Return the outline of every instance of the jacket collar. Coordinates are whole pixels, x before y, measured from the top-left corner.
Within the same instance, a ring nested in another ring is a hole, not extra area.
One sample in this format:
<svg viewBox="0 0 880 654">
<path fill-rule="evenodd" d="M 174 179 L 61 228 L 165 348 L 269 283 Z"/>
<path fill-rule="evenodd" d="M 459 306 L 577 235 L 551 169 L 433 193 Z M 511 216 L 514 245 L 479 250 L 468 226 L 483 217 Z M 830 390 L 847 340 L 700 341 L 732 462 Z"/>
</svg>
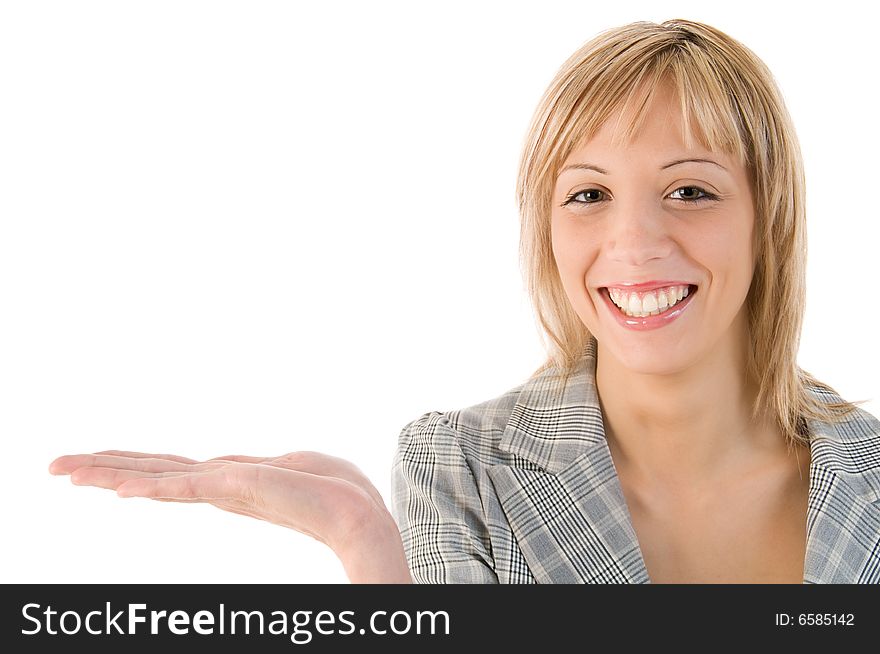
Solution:
<svg viewBox="0 0 880 654">
<path fill-rule="evenodd" d="M 515 536 L 538 582 L 567 583 L 590 582 L 646 583 L 650 580 L 607 444 L 595 380 L 597 342 L 592 337 L 576 370 L 565 384 L 553 368 L 524 383 L 501 438 L 500 448 L 514 456 L 512 465 L 494 465 L 489 471 Z M 810 483 L 804 583 L 843 583 L 880 582 L 880 420 L 860 409 L 847 420 L 836 423 L 806 420 L 811 439 Z M 822 389 L 809 387 L 823 401 L 840 401 L 840 397 Z"/>
</svg>

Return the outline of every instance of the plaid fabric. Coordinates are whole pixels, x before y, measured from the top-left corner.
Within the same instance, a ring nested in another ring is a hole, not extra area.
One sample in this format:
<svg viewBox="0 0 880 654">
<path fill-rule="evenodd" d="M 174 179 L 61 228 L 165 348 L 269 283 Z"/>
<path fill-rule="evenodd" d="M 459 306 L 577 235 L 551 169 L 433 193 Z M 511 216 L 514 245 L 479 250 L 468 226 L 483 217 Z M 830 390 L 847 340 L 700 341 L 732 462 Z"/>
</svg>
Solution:
<svg viewBox="0 0 880 654">
<path fill-rule="evenodd" d="M 643 558 L 607 444 L 595 384 L 596 341 L 591 339 L 581 366 L 565 386 L 552 369 L 496 398 L 465 409 L 426 413 L 402 428 L 392 470 L 392 513 L 398 524 L 414 581 L 422 583 L 650 583 Z M 807 422 L 812 438 L 804 583 L 880 583 L 880 420 L 860 408 L 842 423 Z M 839 398 L 817 388 L 810 389 L 825 401 Z"/>
</svg>

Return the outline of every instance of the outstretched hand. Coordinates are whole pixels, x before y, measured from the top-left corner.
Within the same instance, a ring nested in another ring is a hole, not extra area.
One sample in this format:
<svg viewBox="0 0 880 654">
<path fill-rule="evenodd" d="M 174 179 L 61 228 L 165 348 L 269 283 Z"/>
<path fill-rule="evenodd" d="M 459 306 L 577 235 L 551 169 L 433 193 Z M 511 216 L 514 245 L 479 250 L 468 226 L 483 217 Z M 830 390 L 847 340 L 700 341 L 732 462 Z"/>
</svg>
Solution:
<svg viewBox="0 0 880 654">
<path fill-rule="evenodd" d="M 175 455 L 109 450 L 95 453 L 61 456 L 50 463 L 49 472 L 56 475 L 69 474 L 73 483 L 115 490 L 120 497 L 144 497 L 161 501 L 209 503 L 224 510 L 268 521 L 306 534 L 329 546 L 340 559 L 351 582 L 365 583 L 410 583 L 411 579 L 398 529 L 381 496 L 366 476 L 353 464 L 343 459 L 316 452 L 293 452 L 277 457 L 260 457 L 232 455 L 199 461 Z"/>
</svg>

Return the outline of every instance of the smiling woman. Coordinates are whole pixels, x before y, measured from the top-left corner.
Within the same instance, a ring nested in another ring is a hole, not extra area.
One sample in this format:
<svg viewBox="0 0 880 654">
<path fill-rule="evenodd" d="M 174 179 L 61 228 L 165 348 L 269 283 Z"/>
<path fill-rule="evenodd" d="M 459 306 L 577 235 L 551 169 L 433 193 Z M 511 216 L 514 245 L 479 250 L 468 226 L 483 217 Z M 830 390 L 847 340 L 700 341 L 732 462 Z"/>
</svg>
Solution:
<svg viewBox="0 0 880 654">
<path fill-rule="evenodd" d="M 531 583 L 880 582 L 880 489 L 875 466 L 880 457 L 880 422 L 796 365 L 804 306 L 806 251 L 803 172 L 796 136 L 773 76 L 749 49 L 713 27 L 684 19 L 661 23 L 637 22 L 604 32 L 580 48 L 560 68 L 537 108 L 526 139 L 518 180 L 522 264 L 537 315 L 548 340 L 548 360 L 526 381 L 493 399 L 459 410 L 427 412 L 402 428 L 394 461 L 392 511 L 360 469 L 347 461 L 308 451 L 269 458 L 230 456 L 200 462 L 177 456 L 114 451 L 59 457 L 49 467 L 54 474 L 70 474 L 74 483 L 115 489 L 120 496 L 201 502 L 307 533 L 334 549 L 352 581 Z"/>
<path fill-rule="evenodd" d="M 803 169 L 796 134 L 768 67 L 745 46 L 713 27 L 682 19 L 661 23 L 638 22 L 603 32 L 569 57 L 550 84 L 534 114 L 521 161 L 517 192 L 521 216 L 521 261 L 538 319 L 547 337 L 548 360 L 529 380 L 496 398 L 465 409 L 425 414 L 404 428 L 395 469 L 395 509 L 414 578 L 419 581 L 586 582 L 880 582 L 880 507 L 873 463 L 880 454 L 880 422 L 796 365 L 805 294 L 806 236 Z"/>
<path fill-rule="evenodd" d="M 747 373 L 749 334 L 747 295 L 755 272 L 755 205 L 748 168 L 734 155 L 686 139 L 675 84 L 659 80 L 645 86 L 654 96 L 642 102 L 644 120 L 637 136 L 623 147 L 617 144 L 620 120 L 610 120 L 567 157 L 571 162 L 557 178 L 551 220 L 552 245 L 561 283 L 575 313 L 597 341 L 596 381 L 608 442 L 651 578 L 801 580 L 804 549 L 803 527 L 807 503 L 808 480 L 809 448 L 795 451 L 797 462 L 786 467 L 784 431 L 765 416 L 758 422 L 750 413 L 757 400 L 756 385 Z M 764 465 L 770 475 L 783 474 L 789 509 L 774 507 L 771 498 L 746 507 L 752 485 L 732 494 L 738 481 Z M 786 566 L 767 556 L 773 540 L 786 552 Z M 719 509 L 715 497 L 724 498 L 724 530 L 711 519 Z M 604 171 L 581 165 L 586 161 L 603 163 Z M 681 514 L 675 527 L 669 527 L 670 515 Z"/>
<path fill-rule="evenodd" d="M 561 294 L 555 259 L 544 230 L 570 228 L 616 211 L 614 223 L 619 230 L 648 228 L 658 221 L 642 221 L 645 206 L 634 204 L 640 197 L 631 190 L 677 184 L 665 190 L 664 212 L 679 211 L 675 226 L 691 244 L 672 256 L 684 259 L 690 247 L 716 248 L 715 256 L 730 257 L 728 247 L 735 244 L 741 257 L 750 249 L 754 264 L 741 266 L 740 297 L 730 299 L 749 324 L 748 375 L 759 384 L 753 413 L 766 409 L 776 413 L 786 438 L 804 443 L 802 416 L 821 418 L 852 411 L 853 404 L 816 402 L 804 385 L 820 383 L 796 366 L 805 297 L 806 234 L 804 172 L 795 131 L 780 93 L 764 63 L 742 44 L 710 26 L 679 20 L 657 24 L 641 22 L 604 32 L 573 54 L 557 73 L 535 114 L 521 167 L 518 191 L 522 213 L 522 258 L 541 323 L 551 338 L 549 364 L 568 372 L 580 358 L 588 339 L 596 336 L 567 294 Z M 602 187 L 584 187 L 584 175 L 591 172 L 625 186 L 619 199 Z M 629 275 L 641 281 L 656 268 L 682 268 L 689 263 L 662 259 Z M 607 266 L 615 276 L 642 263 L 637 261 Z M 665 271 L 686 274 L 683 281 L 699 287 L 692 261 L 689 270 Z M 559 222 L 560 210 L 585 216 L 579 221 Z M 607 166 L 590 155 L 596 150 L 607 153 Z M 546 204 L 549 197 L 553 202 L 552 222 Z M 679 240 L 679 234 L 670 234 L 667 243 Z"/>
</svg>

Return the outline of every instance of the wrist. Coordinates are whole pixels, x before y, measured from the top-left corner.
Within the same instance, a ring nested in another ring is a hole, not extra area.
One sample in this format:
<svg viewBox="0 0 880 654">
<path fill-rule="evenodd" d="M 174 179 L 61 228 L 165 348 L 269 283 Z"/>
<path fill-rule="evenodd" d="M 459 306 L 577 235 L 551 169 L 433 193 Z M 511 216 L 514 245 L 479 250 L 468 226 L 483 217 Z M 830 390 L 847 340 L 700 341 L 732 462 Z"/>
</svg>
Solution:
<svg viewBox="0 0 880 654">
<path fill-rule="evenodd" d="M 357 528 L 350 530 L 336 551 L 351 583 L 413 583 L 398 527 L 388 511 L 383 509 L 373 520 L 362 522 Z"/>
</svg>

